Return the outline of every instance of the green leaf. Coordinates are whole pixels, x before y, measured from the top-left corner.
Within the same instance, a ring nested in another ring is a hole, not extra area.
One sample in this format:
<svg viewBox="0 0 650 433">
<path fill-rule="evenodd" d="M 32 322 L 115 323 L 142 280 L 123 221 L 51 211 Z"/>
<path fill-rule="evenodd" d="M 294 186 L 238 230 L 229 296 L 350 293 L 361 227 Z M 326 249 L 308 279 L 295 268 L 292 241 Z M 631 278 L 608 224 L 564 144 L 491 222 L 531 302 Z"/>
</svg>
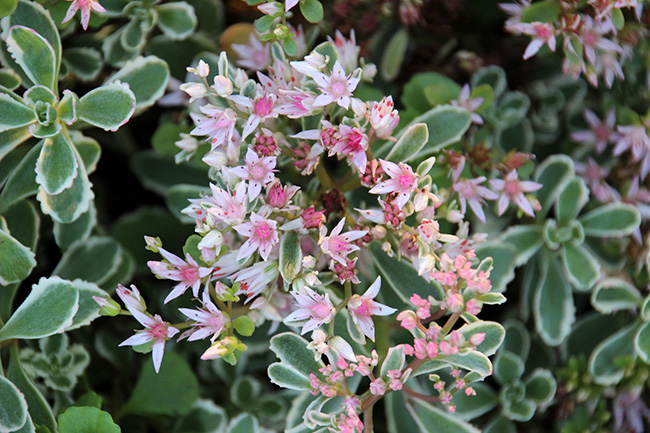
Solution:
<svg viewBox="0 0 650 433">
<path fill-rule="evenodd" d="M 0 245 L 2 248 L 2 254 L 0 254 L 0 285 L 7 285 L 15 282 L 19 282 L 28 277 L 32 270 L 36 265 L 35 254 L 28 248 L 19 242 L 8 233 L 0 229 Z"/>
<path fill-rule="evenodd" d="M 436 300 L 441 300 L 445 297 L 442 287 L 436 282 L 428 282 L 422 278 L 412 266 L 404 260 L 400 261 L 393 257 L 389 257 L 385 252 L 381 250 L 381 245 L 377 243 L 373 243 L 369 246 L 368 250 L 373 258 L 375 266 L 383 278 L 403 302 L 408 303 L 411 296 L 415 293 L 425 299 L 429 296 L 433 296 Z"/>
<path fill-rule="evenodd" d="M 275 17 L 270 15 L 265 15 L 263 16 L 258 18 L 255 22 L 255 29 L 260 33 L 265 33 L 271 26 L 274 23 Z"/>
<path fill-rule="evenodd" d="M 562 6 L 554 1 L 550 0 L 543 0 L 535 3 L 523 9 L 521 13 L 521 22 L 527 23 L 536 22 L 541 22 L 543 23 L 556 21 L 559 17 L 562 11 Z"/>
<path fill-rule="evenodd" d="M 500 238 L 501 242 L 507 242 L 515 246 L 516 252 L 515 266 L 520 266 L 528 262 L 543 244 L 542 231 L 542 227 L 538 225 L 518 225 L 507 228 Z"/>
<path fill-rule="evenodd" d="M 298 52 L 298 47 L 296 43 L 292 37 L 287 37 L 283 39 L 283 48 L 287 55 L 291 57 L 296 56 Z"/>
<path fill-rule="evenodd" d="M 176 165 L 173 159 L 162 157 L 152 152 L 141 152 L 132 159 L 133 169 L 136 174 L 140 179 L 144 186 L 153 191 L 162 195 L 166 194 L 167 190 L 178 184 L 187 184 L 196 185 L 205 188 L 207 171 L 202 167 L 195 167 L 187 164 L 181 165 Z"/>
<path fill-rule="evenodd" d="M 405 363 L 405 356 L 402 344 L 394 347 L 390 347 L 386 356 L 381 366 L 380 377 L 385 379 L 388 378 L 388 372 L 394 370 L 403 370 Z"/>
<path fill-rule="evenodd" d="M 0 4 L 0 18 L 2 18 L 11 15 L 15 10 L 17 6 L 17 0 L 7 0 Z"/>
<path fill-rule="evenodd" d="M 524 372 L 525 368 L 524 361 L 517 355 L 511 352 L 503 351 L 495 358 L 494 369 L 494 377 L 502 386 L 520 379 Z"/>
<path fill-rule="evenodd" d="M 257 433 L 260 431 L 259 422 L 256 418 L 251 415 L 246 413 L 242 413 L 236 417 L 231 420 L 227 429 L 225 433 Z"/>
<path fill-rule="evenodd" d="M 99 305 L 94 301 L 93 296 L 96 296 L 104 298 L 110 296 L 107 292 L 101 289 L 96 285 L 92 283 L 78 279 L 71 281 L 79 289 L 79 299 L 78 303 L 79 307 L 73 319 L 72 325 L 65 330 L 67 331 L 74 330 L 88 325 L 97 318 L 99 317 Z"/>
<path fill-rule="evenodd" d="M 507 88 L 507 81 L 505 71 L 500 66 L 494 65 L 479 69 L 471 78 L 471 88 L 474 89 L 482 85 L 489 85 L 493 90 L 495 97 L 499 97 Z"/>
<path fill-rule="evenodd" d="M 525 399 L 518 400 L 510 399 L 502 402 L 502 412 L 505 416 L 514 421 L 525 422 L 530 420 L 534 414 L 536 407 L 535 403 L 531 400 L 523 398 Z"/>
<path fill-rule="evenodd" d="M 42 85 L 54 90 L 57 81 L 58 67 L 56 54 L 53 48 L 47 40 L 33 29 L 23 26 L 16 25 L 10 28 L 8 36 L 6 39 L 7 48 L 14 59 L 34 84 Z"/>
<path fill-rule="evenodd" d="M 77 105 L 77 112 L 78 118 L 84 121 L 107 131 L 115 131 L 128 122 L 135 110 L 136 104 L 136 97 L 127 84 L 115 81 L 104 85 L 93 90 L 84 95 L 79 101 Z"/>
<path fill-rule="evenodd" d="M 287 283 L 291 283 L 300 272 L 303 255 L 300 242 L 300 235 L 294 231 L 287 231 L 282 237 L 280 246 L 279 259 L 279 270 L 283 280 Z"/>
<path fill-rule="evenodd" d="M 612 10 L 612 16 L 611 14 L 613 24 L 615 25 L 616 29 L 621 30 L 622 30 L 625 24 L 625 19 L 622 11 L 620 8 L 616 8 Z"/>
<path fill-rule="evenodd" d="M 504 322 L 504 326 L 506 335 L 501 349 L 516 354 L 524 361 L 527 359 L 531 345 L 528 331 L 524 325 L 517 320 L 512 319 Z"/>
<path fill-rule="evenodd" d="M 635 286 L 624 280 L 619 278 L 606 278 L 599 282 L 594 288 L 591 298 L 591 304 L 596 310 L 604 314 L 609 314 L 621 310 L 629 309 L 634 310 L 642 305 L 643 299 L 638 290 Z"/>
<path fill-rule="evenodd" d="M 551 205 L 556 199 L 566 182 L 573 178 L 575 174 L 575 169 L 572 159 L 565 155 L 557 154 L 549 157 L 540 164 L 537 169 L 533 179 L 544 186 L 537 192 L 537 197 L 543 209 L 537 213 L 537 221 L 544 221 L 546 215 L 550 209 Z"/>
<path fill-rule="evenodd" d="M 409 36 L 407 28 L 403 27 L 391 37 L 386 46 L 379 67 L 379 69 L 382 79 L 387 82 L 391 82 L 398 76 L 403 63 L 409 42 Z"/>
<path fill-rule="evenodd" d="M 249 317 L 244 315 L 237 318 L 233 321 L 233 326 L 236 331 L 241 335 L 246 337 L 250 336 L 254 333 L 255 329 L 255 323 Z"/>
<path fill-rule="evenodd" d="M 298 390 L 311 390 L 309 378 L 288 364 L 277 362 L 270 365 L 267 372 L 271 382 L 283 388 Z"/>
<path fill-rule="evenodd" d="M 15 169 L 7 181 L 4 188 L 0 194 L 0 214 L 15 203 L 31 195 L 35 194 L 38 190 L 38 185 L 36 184 L 34 171 L 36 163 L 43 142 L 39 142 L 24 156 L 20 163 Z"/>
<path fill-rule="evenodd" d="M 647 364 L 650 364 L 650 326 L 649 322 L 644 322 L 639 328 L 634 338 L 634 345 L 635 351 L 641 360 Z"/>
<path fill-rule="evenodd" d="M 141 110 L 154 104 L 164 93 L 170 76 L 169 67 L 165 61 L 155 56 L 149 56 L 147 57 L 140 57 L 126 62 L 121 69 L 107 80 L 106 86 L 112 83 L 122 82 L 127 84 L 135 97 L 137 104 L 137 109 Z"/>
<path fill-rule="evenodd" d="M 556 258 L 547 253 L 542 262 L 540 279 L 534 293 L 533 307 L 536 329 L 546 344 L 550 346 L 556 346 L 562 343 L 571 330 L 571 326 L 575 320 L 575 309 L 570 284 L 566 280 L 558 262 Z"/>
<path fill-rule="evenodd" d="M 314 356 L 315 352 L 307 348 L 308 342 L 303 338 L 293 333 L 285 332 L 272 337 L 270 341 L 270 348 L 277 356 L 283 364 L 290 366 L 305 377 L 309 378 L 310 373 L 313 373 L 322 379 L 322 375 L 318 370 L 325 365 L 320 361 L 315 361 Z"/>
<path fill-rule="evenodd" d="M 557 383 L 553 375 L 549 370 L 543 369 L 537 369 L 525 380 L 526 388 L 526 398 L 532 400 L 538 405 L 544 405 L 549 403 L 555 395 Z"/>
<path fill-rule="evenodd" d="M 101 71 L 103 66 L 103 61 L 101 53 L 96 49 L 88 47 L 73 47 L 71 48 L 66 48 L 63 52 L 63 59 L 67 67 L 73 75 L 83 81 L 92 81 L 96 79 Z"/>
<path fill-rule="evenodd" d="M 120 42 L 123 49 L 128 52 L 136 54 L 140 52 L 147 42 L 147 34 L 148 32 L 144 23 L 138 19 L 133 19 L 123 27 L 120 36 Z"/>
<path fill-rule="evenodd" d="M 67 138 L 64 133 L 60 133 L 52 137 L 45 139 L 38 159 L 36 163 L 36 181 L 43 189 L 48 194 L 55 195 L 71 187 L 74 179 L 77 175 L 78 162 L 74 152 L 72 143 Z"/>
<path fill-rule="evenodd" d="M 17 430 L 24 425 L 27 419 L 27 404 L 24 397 L 18 388 L 5 377 L 0 375 L 0 431 L 12 432 Z"/>
<path fill-rule="evenodd" d="M 505 330 L 503 326 L 496 322 L 479 320 L 479 321 L 463 325 L 463 326 L 457 330 L 464 336 L 467 342 L 471 336 L 480 333 L 485 333 L 484 341 L 476 347 L 476 349 L 487 356 L 493 355 L 501 345 L 504 340 L 505 334 Z"/>
<path fill-rule="evenodd" d="M 29 201 L 25 200 L 15 204 L 6 211 L 3 216 L 5 219 L 11 236 L 32 251 L 36 251 L 39 236 L 40 218 L 35 206 Z"/>
<path fill-rule="evenodd" d="M 493 115 L 497 124 L 499 129 L 506 129 L 514 126 L 522 121 L 525 117 L 530 107 L 530 98 L 525 93 L 514 91 L 506 93 L 499 101 Z"/>
<path fill-rule="evenodd" d="M 482 415 L 488 412 L 498 405 L 498 396 L 488 385 L 481 383 L 474 383 L 471 385 L 477 394 L 473 396 L 469 396 L 462 392 L 456 392 L 453 396 L 452 404 L 456 406 L 454 415 L 463 420 L 469 421 Z"/>
<path fill-rule="evenodd" d="M 384 405 L 386 413 L 386 427 L 389 433 L 418 432 L 418 427 L 406 407 L 405 402 L 406 395 L 402 392 L 391 392 L 384 396 Z"/>
<path fill-rule="evenodd" d="M 109 413 L 101 411 L 99 408 L 84 406 L 82 407 L 70 407 L 58 416 L 59 429 L 59 433 L 120 433 L 121 429 L 113 420 Z"/>
<path fill-rule="evenodd" d="M 69 125 L 73 124 L 77 120 L 76 105 L 78 101 L 77 95 L 72 92 L 68 90 L 64 90 L 64 95 L 61 101 L 57 107 L 57 115 L 59 119 Z"/>
<path fill-rule="evenodd" d="M 3 93 L 0 93 L 0 132 L 1 132 L 28 125 L 36 120 L 33 109 Z"/>
<path fill-rule="evenodd" d="M 495 241 L 478 244 L 475 250 L 477 256 L 480 260 L 490 256 L 494 260 L 493 264 L 493 268 L 490 274 L 490 279 L 492 286 L 492 291 L 499 292 L 505 291 L 508 283 L 514 279 L 514 269 L 517 255 L 517 251 L 512 244 Z"/>
<path fill-rule="evenodd" d="M 159 374 L 155 373 L 152 361 L 147 361 L 143 366 L 139 377 L 132 394 L 124 410 L 130 414 L 147 415 L 184 415 L 189 413 L 197 400 L 199 395 L 198 382 L 191 368 L 181 356 L 174 352 L 169 352 L 164 355 Z"/>
<path fill-rule="evenodd" d="M 489 423 L 484 427 L 483 433 L 516 433 L 517 429 L 514 423 L 504 416 L 500 415 L 495 418 Z"/>
<path fill-rule="evenodd" d="M 408 400 L 406 405 L 414 420 L 422 433 L 480 433 L 480 431 L 466 422 L 460 420 L 447 412 L 421 400 L 416 399 Z"/>
<path fill-rule="evenodd" d="M 254 378 L 245 374 L 244 376 L 237 376 L 232 384 L 230 388 L 230 398 L 233 403 L 243 409 L 246 409 L 257 405 L 257 404 L 261 390 L 261 384 Z"/>
<path fill-rule="evenodd" d="M 413 375 L 417 376 L 441 369 L 451 365 L 457 367 L 477 373 L 481 377 L 485 377 L 492 374 L 492 364 L 485 354 L 474 350 L 469 351 L 451 355 L 440 355 L 435 359 L 424 363 Z"/>
<path fill-rule="evenodd" d="M 188 199 L 194 199 L 201 198 L 203 193 L 209 193 L 209 188 L 203 186 L 184 184 L 179 184 L 173 186 L 165 192 L 165 201 L 167 206 L 171 213 L 183 223 L 193 223 L 195 222 L 194 218 L 182 213 L 182 210 L 186 208 L 189 204 Z"/>
<path fill-rule="evenodd" d="M 313 51 L 315 51 L 329 59 L 327 63 L 327 69 L 332 70 L 335 64 L 339 59 L 337 50 L 333 43 L 328 41 L 329 42 L 324 42 L 315 47 Z"/>
<path fill-rule="evenodd" d="M 598 261 L 581 245 L 574 242 L 568 242 L 563 245 L 562 252 L 562 260 L 567 277 L 573 286 L 580 291 L 589 291 L 595 283 L 601 277 L 600 265 Z"/>
<path fill-rule="evenodd" d="M 6 323 L 0 330 L 0 341 L 17 338 L 24 339 L 34 339 L 43 338 L 61 332 L 72 324 L 73 318 L 78 309 L 79 291 L 71 282 L 55 276 L 48 278 L 41 278 L 37 284 L 33 285 L 31 292 Z"/>
<path fill-rule="evenodd" d="M 91 204 L 88 210 L 73 222 L 72 223 L 64 224 L 54 221 L 53 232 L 56 243 L 63 250 L 68 249 L 72 244 L 78 241 L 83 243 L 87 240 L 96 224 L 97 223 L 95 206 Z"/>
<path fill-rule="evenodd" d="M 49 12 L 41 4 L 28 0 L 19 0 L 16 10 L 7 19 L 3 25 L 3 29 L 9 28 L 16 25 L 27 27 L 32 29 L 48 41 L 55 54 L 55 63 L 58 69 L 61 56 L 61 41 L 58 29 Z"/>
<path fill-rule="evenodd" d="M 159 5 L 155 8 L 158 14 L 158 27 L 163 33 L 173 40 L 179 40 L 184 39 L 193 33 L 197 24 L 197 17 L 194 8 L 189 4 L 183 1 L 176 2 Z"/>
<path fill-rule="evenodd" d="M 560 192 L 555 205 L 556 218 L 559 226 L 564 226 L 572 220 L 576 218 L 583 206 L 588 202 L 589 192 L 582 178 L 576 176 L 567 182 L 563 187 Z"/>
<path fill-rule="evenodd" d="M 385 159 L 396 162 L 407 162 L 418 157 L 419 152 L 422 150 L 429 140 L 427 125 L 422 123 L 417 123 L 409 126 L 406 131 L 402 134 L 397 142 L 387 155 Z"/>
<path fill-rule="evenodd" d="M 646 297 L 643 302 L 640 313 L 640 316 L 643 321 L 649 321 L 650 319 L 650 296 L 646 296 Z"/>
<path fill-rule="evenodd" d="M 600 207 L 589 212 L 579 218 L 584 230 L 585 235 L 599 237 L 620 237 L 630 235 L 639 225 L 641 220 L 639 212 L 634 206 L 623 203 L 612 203 Z"/>
<path fill-rule="evenodd" d="M 91 188 L 92 186 L 89 180 L 82 160 L 76 149 L 77 148 L 73 148 L 78 165 L 77 172 L 77 177 L 74 179 L 71 187 L 56 195 L 50 195 L 40 186 L 38 190 L 37 198 L 41 205 L 41 211 L 46 214 L 50 215 L 55 221 L 62 223 L 70 223 L 74 221 L 87 211 L 94 196 Z"/>
<path fill-rule="evenodd" d="M 185 432 L 202 433 L 206 432 L 223 433 L 226 427 L 227 421 L 227 415 L 225 411 L 222 407 L 218 406 L 211 400 L 203 399 L 199 399 L 194 406 L 191 413 L 179 420 L 178 432 Z"/>
<path fill-rule="evenodd" d="M 87 174 L 92 174 L 95 170 L 101 154 L 101 148 L 98 142 L 94 139 L 84 135 L 78 131 L 69 131 L 70 137 L 80 156 L 86 169 Z"/>
<path fill-rule="evenodd" d="M 633 356 L 635 353 L 635 336 L 637 329 L 637 325 L 632 325 L 620 330 L 603 341 L 594 349 L 589 359 L 588 370 L 590 375 L 597 384 L 607 386 L 617 384 L 625 376 L 625 367 L 616 361 L 625 356 Z"/>
<path fill-rule="evenodd" d="M 21 144 L 31 137 L 28 127 L 20 127 L 0 132 L 0 162 L 8 154 Z M 1 186 L 6 178 L 4 176 L 0 175 L 0 184 Z M 2 105 L 2 101 L 0 96 L 0 105 Z M 0 108 L 0 113 L 2 112 Z"/>
<path fill-rule="evenodd" d="M 121 260 L 121 247 L 114 239 L 107 237 L 93 237 L 84 242 L 78 243 L 74 245 L 66 251 L 54 270 L 52 274 L 69 279 L 79 278 L 86 281 L 94 283 L 100 286 L 113 274 L 119 265 Z"/>
<path fill-rule="evenodd" d="M 322 21 L 324 15 L 323 8 L 322 4 L 317 0 L 301 0 L 299 5 L 301 12 L 307 21 L 313 23 L 317 23 Z"/>
</svg>

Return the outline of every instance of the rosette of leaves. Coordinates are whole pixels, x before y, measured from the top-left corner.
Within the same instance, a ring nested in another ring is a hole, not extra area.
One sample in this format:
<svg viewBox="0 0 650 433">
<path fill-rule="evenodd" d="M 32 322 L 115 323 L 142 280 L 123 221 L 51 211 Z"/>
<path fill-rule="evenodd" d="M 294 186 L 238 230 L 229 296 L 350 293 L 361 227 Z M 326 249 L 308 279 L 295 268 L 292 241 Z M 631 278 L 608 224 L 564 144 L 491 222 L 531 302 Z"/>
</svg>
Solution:
<svg viewBox="0 0 650 433">
<path fill-rule="evenodd" d="M 105 59 L 112 65 L 121 65 L 126 61 L 141 54 L 149 39 L 150 35 L 156 28 L 172 41 L 183 40 L 193 34 L 197 25 L 197 15 L 193 6 L 187 2 L 183 1 L 168 2 L 163 4 L 161 0 L 138 0 L 134 1 L 122 0 L 109 0 L 102 2 L 108 16 L 125 18 L 129 21 L 114 32 L 104 40 L 102 47 Z"/>
<path fill-rule="evenodd" d="M 56 334 L 39 341 L 39 352 L 29 347 L 20 351 L 20 359 L 25 370 L 32 380 L 39 378 L 43 380 L 45 385 L 49 388 L 60 391 L 69 391 L 76 385 L 78 376 L 82 375 L 89 363 L 90 357 L 85 348 L 78 344 L 69 345 L 67 334 Z"/>
<path fill-rule="evenodd" d="M 516 226 L 507 230 L 499 239 L 515 246 L 517 251 L 514 263 L 517 267 L 526 264 L 524 275 L 522 305 L 525 317 L 532 310 L 537 330 L 545 343 L 551 346 L 557 346 L 563 342 L 571 330 L 571 326 L 575 319 L 575 309 L 572 290 L 587 294 L 601 277 L 601 263 L 608 261 L 596 247 L 601 239 L 621 238 L 629 235 L 640 225 L 640 215 L 634 206 L 622 203 L 610 203 L 581 213 L 588 200 L 588 191 L 582 179 L 575 176 L 573 161 L 565 155 L 554 155 L 543 162 L 537 169 L 535 180 L 545 185 L 537 194 L 542 207 L 536 218 L 537 224 Z M 553 207 L 554 218 L 546 217 Z"/>
</svg>

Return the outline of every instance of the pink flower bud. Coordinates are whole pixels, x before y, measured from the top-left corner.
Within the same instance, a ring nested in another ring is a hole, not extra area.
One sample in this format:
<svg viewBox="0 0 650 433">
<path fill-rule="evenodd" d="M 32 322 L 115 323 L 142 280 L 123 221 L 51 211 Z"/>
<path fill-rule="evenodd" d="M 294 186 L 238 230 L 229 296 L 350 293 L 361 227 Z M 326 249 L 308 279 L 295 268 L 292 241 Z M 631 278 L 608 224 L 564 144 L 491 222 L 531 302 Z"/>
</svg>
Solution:
<svg viewBox="0 0 650 433">
<path fill-rule="evenodd" d="M 477 333 L 472 335 L 469 340 L 469 343 L 474 346 L 478 346 L 479 345 L 484 341 L 485 337 L 485 332 L 480 332 L 482 333 Z"/>
</svg>

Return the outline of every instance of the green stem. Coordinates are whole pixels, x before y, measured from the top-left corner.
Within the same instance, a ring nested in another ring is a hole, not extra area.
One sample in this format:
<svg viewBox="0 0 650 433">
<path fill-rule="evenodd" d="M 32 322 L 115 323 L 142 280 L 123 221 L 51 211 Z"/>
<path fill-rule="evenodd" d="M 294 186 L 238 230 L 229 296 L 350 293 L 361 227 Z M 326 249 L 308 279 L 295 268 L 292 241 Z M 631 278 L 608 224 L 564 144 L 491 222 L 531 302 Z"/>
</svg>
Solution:
<svg viewBox="0 0 650 433">
<path fill-rule="evenodd" d="M 321 158 L 315 169 L 315 173 L 321 184 L 324 190 L 330 190 L 332 187 L 332 181 L 329 175 L 325 169 L 322 163 L 323 159 Z"/>
</svg>

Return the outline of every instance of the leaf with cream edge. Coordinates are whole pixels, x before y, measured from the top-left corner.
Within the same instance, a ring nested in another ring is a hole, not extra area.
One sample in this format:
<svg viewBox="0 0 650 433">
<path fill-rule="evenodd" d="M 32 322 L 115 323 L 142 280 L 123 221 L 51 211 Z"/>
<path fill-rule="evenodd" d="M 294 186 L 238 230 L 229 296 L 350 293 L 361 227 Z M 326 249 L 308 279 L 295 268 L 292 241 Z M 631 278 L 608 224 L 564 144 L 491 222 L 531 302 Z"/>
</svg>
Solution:
<svg viewBox="0 0 650 433">
<path fill-rule="evenodd" d="M 602 206 L 587 213 L 579 218 L 584 230 L 585 236 L 604 237 L 620 237 L 629 235 L 639 226 L 641 219 L 639 212 L 634 206 L 623 203 L 614 203 Z"/>
<path fill-rule="evenodd" d="M 113 239 L 109 237 L 92 237 L 85 242 L 76 244 L 66 251 L 54 270 L 53 274 L 58 275 L 64 278 L 80 278 L 86 281 L 94 283 L 100 286 L 113 274 L 120 264 L 122 247 Z"/>
<path fill-rule="evenodd" d="M 587 203 L 589 196 L 589 192 L 582 178 L 575 176 L 564 185 L 559 194 L 555 206 L 555 212 L 557 221 L 559 226 L 564 226 L 572 220 L 576 218 L 583 206 Z"/>
<path fill-rule="evenodd" d="M 181 40 L 186 38 L 194 32 L 197 24 L 197 18 L 194 8 L 189 4 L 183 1 L 179 1 L 160 5 L 155 8 L 158 16 L 158 28 L 167 36 L 173 40 Z"/>
<path fill-rule="evenodd" d="M 628 309 L 633 310 L 641 306 L 643 299 L 637 288 L 629 282 L 619 278 L 606 278 L 601 281 L 595 286 L 591 296 L 591 304 L 596 310 L 603 314 L 610 314 L 620 310 Z"/>
<path fill-rule="evenodd" d="M 388 376 L 388 372 L 393 370 L 397 370 L 401 371 L 404 367 L 405 363 L 405 356 L 402 344 L 394 347 L 389 348 L 388 352 L 381 366 L 380 377 L 386 379 Z"/>
<path fill-rule="evenodd" d="M 0 375 L 0 431 L 5 432 L 11 432 L 19 430 L 25 423 L 28 417 L 27 412 L 27 404 L 23 395 L 17 387 L 2 375 Z"/>
<path fill-rule="evenodd" d="M 279 271 L 285 283 L 288 284 L 292 282 L 298 274 L 300 270 L 303 255 L 300 243 L 300 237 L 298 233 L 294 231 L 287 231 L 282 237 L 280 245 L 279 258 Z"/>
<path fill-rule="evenodd" d="M 55 90 L 57 82 L 58 66 L 56 55 L 53 48 L 48 41 L 34 30 L 24 26 L 17 25 L 10 28 L 6 41 L 8 51 L 11 53 L 13 58 L 18 64 L 34 84 L 45 86 L 50 89 Z"/>
<path fill-rule="evenodd" d="M 409 399 L 405 405 L 422 433 L 480 433 L 480 430 L 444 411 L 430 404 L 418 399 Z"/>
<path fill-rule="evenodd" d="M 562 262 L 568 278 L 571 283 L 577 290 L 585 292 L 590 290 L 595 283 L 601 276 L 600 265 L 595 257 L 581 245 L 575 242 L 568 242 L 563 245 L 562 252 Z"/>
<path fill-rule="evenodd" d="M 403 27 L 394 34 L 388 42 L 385 48 L 384 53 L 381 59 L 379 66 L 380 75 L 384 81 L 389 82 L 393 81 L 399 74 L 401 68 L 405 57 L 409 42 L 409 34 L 407 28 Z M 400 161 L 398 159 L 393 161 Z"/>
<path fill-rule="evenodd" d="M 152 105 L 164 94 L 170 76 L 169 67 L 165 61 L 155 56 L 146 56 L 127 61 L 121 69 L 107 80 L 104 86 L 108 86 L 119 82 L 127 84 L 135 97 L 137 110 L 139 111 Z"/>
<path fill-rule="evenodd" d="M 322 375 L 318 370 L 324 366 L 323 361 L 315 361 L 315 352 L 307 348 L 308 342 L 303 338 L 293 333 L 288 332 L 275 335 L 270 341 L 270 349 L 276 354 L 280 361 L 284 366 L 290 367 L 308 380 L 311 373 L 317 375 L 319 379 L 323 379 Z M 283 372 L 287 372 L 285 368 Z"/>
<path fill-rule="evenodd" d="M 309 390 L 311 389 L 309 377 L 306 376 L 288 364 L 277 362 L 270 365 L 267 372 L 271 382 L 283 388 L 297 390 Z"/>
<path fill-rule="evenodd" d="M 7 285 L 13 283 L 19 282 L 28 277 L 32 270 L 36 265 L 35 255 L 30 249 L 22 244 L 8 233 L 0 229 L 0 245 L 2 248 L 2 254 L 0 254 L 0 285 Z"/>
<path fill-rule="evenodd" d="M 430 156 L 448 145 L 459 141 L 468 129 L 471 123 L 470 113 L 464 109 L 447 105 L 436 107 L 412 120 L 411 124 L 419 123 L 423 123 L 427 125 L 429 137 L 427 144 L 417 157 L 422 158 Z M 393 143 L 388 143 L 388 148 L 392 147 Z"/>
<path fill-rule="evenodd" d="M 519 225 L 508 228 L 501 236 L 499 240 L 510 243 L 516 247 L 516 253 L 515 266 L 520 266 L 528 262 L 543 244 L 542 227 L 538 225 Z"/>
<path fill-rule="evenodd" d="M 78 309 L 73 319 L 72 325 L 67 328 L 66 331 L 77 329 L 81 327 L 89 325 L 93 321 L 100 316 L 98 304 L 94 301 L 93 296 L 96 296 L 104 298 L 110 296 L 107 292 L 99 288 L 96 284 L 78 279 L 71 281 L 79 291 Z"/>
<path fill-rule="evenodd" d="M 135 111 L 136 105 L 136 97 L 127 84 L 115 81 L 97 88 L 89 92 L 79 99 L 76 109 L 78 118 L 92 125 L 103 129 L 107 131 L 115 131 L 128 122 Z"/>
<path fill-rule="evenodd" d="M 33 109 L 14 99 L 8 95 L 0 92 L 0 132 L 2 132 L 28 125 L 36 121 L 35 115 Z"/>
<path fill-rule="evenodd" d="M 497 322 L 485 321 L 477 321 L 477 322 L 466 324 L 457 330 L 464 336 L 464 337 L 467 342 L 471 336 L 480 333 L 485 333 L 484 341 L 475 348 L 486 356 L 490 356 L 494 354 L 504 341 L 505 335 L 505 330 L 503 326 Z"/>
<path fill-rule="evenodd" d="M 650 326 L 649 322 L 644 322 L 639 328 L 634 338 L 634 344 L 635 352 L 644 363 L 650 364 Z"/>
<path fill-rule="evenodd" d="M 413 373 L 413 376 L 417 376 L 435 371 L 449 366 L 449 365 L 461 368 L 477 374 L 481 377 L 486 377 L 492 374 L 493 367 L 486 355 L 476 350 L 469 349 L 469 350 L 456 354 L 446 355 L 441 354 L 435 359 L 425 362 L 417 371 Z"/>
<path fill-rule="evenodd" d="M 427 125 L 423 123 L 417 123 L 409 126 L 406 131 L 402 134 L 397 142 L 386 157 L 387 160 L 395 162 L 407 162 L 417 157 L 422 148 L 427 144 L 429 137 Z"/>
<path fill-rule="evenodd" d="M 63 132 L 52 137 L 45 139 L 38 159 L 36 163 L 36 181 L 43 189 L 47 194 L 54 195 L 61 193 L 65 189 L 70 188 L 78 173 L 77 169 L 79 164 L 75 155 L 72 144 Z"/>
<path fill-rule="evenodd" d="M 543 369 L 538 369 L 525 379 L 526 391 L 526 398 L 531 400 L 538 405 L 544 405 L 549 403 L 555 395 L 557 388 L 557 383 L 553 375 L 549 370 Z"/>
<path fill-rule="evenodd" d="M 544 185 L 537 193 L 537 198 L 543 209 L 537 212 L 536 219 L 539 222 L 544 220 L 551 207 L 551 205 L 556 199 L 567 182 L 575 176 L 575 167 L 572 159 L 565 155 L 552 155 L 543 161 L 538 167 L 534 176 L 535 181 Z"/>
<path fill-rule="evenodd" d="M 564 274 L 556 258 L 547 252 L 542 260 L 540 278 L 535 291 L 533 302 L 533 311 L 537 331 L 546 344 L 550 346 L 557 346 L 562 343 L 571 330 L 571 326 L 575 320 L 575 308 L 571 291 L 571 287 L 566 280 Z"/>
<path fill-rule="evenodd" d="M 621 381 L 625 374 L 625 367 L 616 361 L 623 357 L 635 355 L 635 349 L 634 345 L 637 329 L 637 325 L 632 325 L 618 331 L 600 343 L 592 352 L 588 364 L 588 370 L 590 375 L 597 384 L 607 386 L 614 385 Z"/>
<path fill-rule="evenodd" d="M 69 281 L 54 276 L 49 278 L 41 278 L 37 284 L 33 285 L 31 292 L 6 323 L 0 330 L 0 341 L 5 341 L 9 339 L 37 339 L 46 337 L 63 331 L 73 323 L 73 318 L 78 309 L 79 290 Z"/>
</svg>

